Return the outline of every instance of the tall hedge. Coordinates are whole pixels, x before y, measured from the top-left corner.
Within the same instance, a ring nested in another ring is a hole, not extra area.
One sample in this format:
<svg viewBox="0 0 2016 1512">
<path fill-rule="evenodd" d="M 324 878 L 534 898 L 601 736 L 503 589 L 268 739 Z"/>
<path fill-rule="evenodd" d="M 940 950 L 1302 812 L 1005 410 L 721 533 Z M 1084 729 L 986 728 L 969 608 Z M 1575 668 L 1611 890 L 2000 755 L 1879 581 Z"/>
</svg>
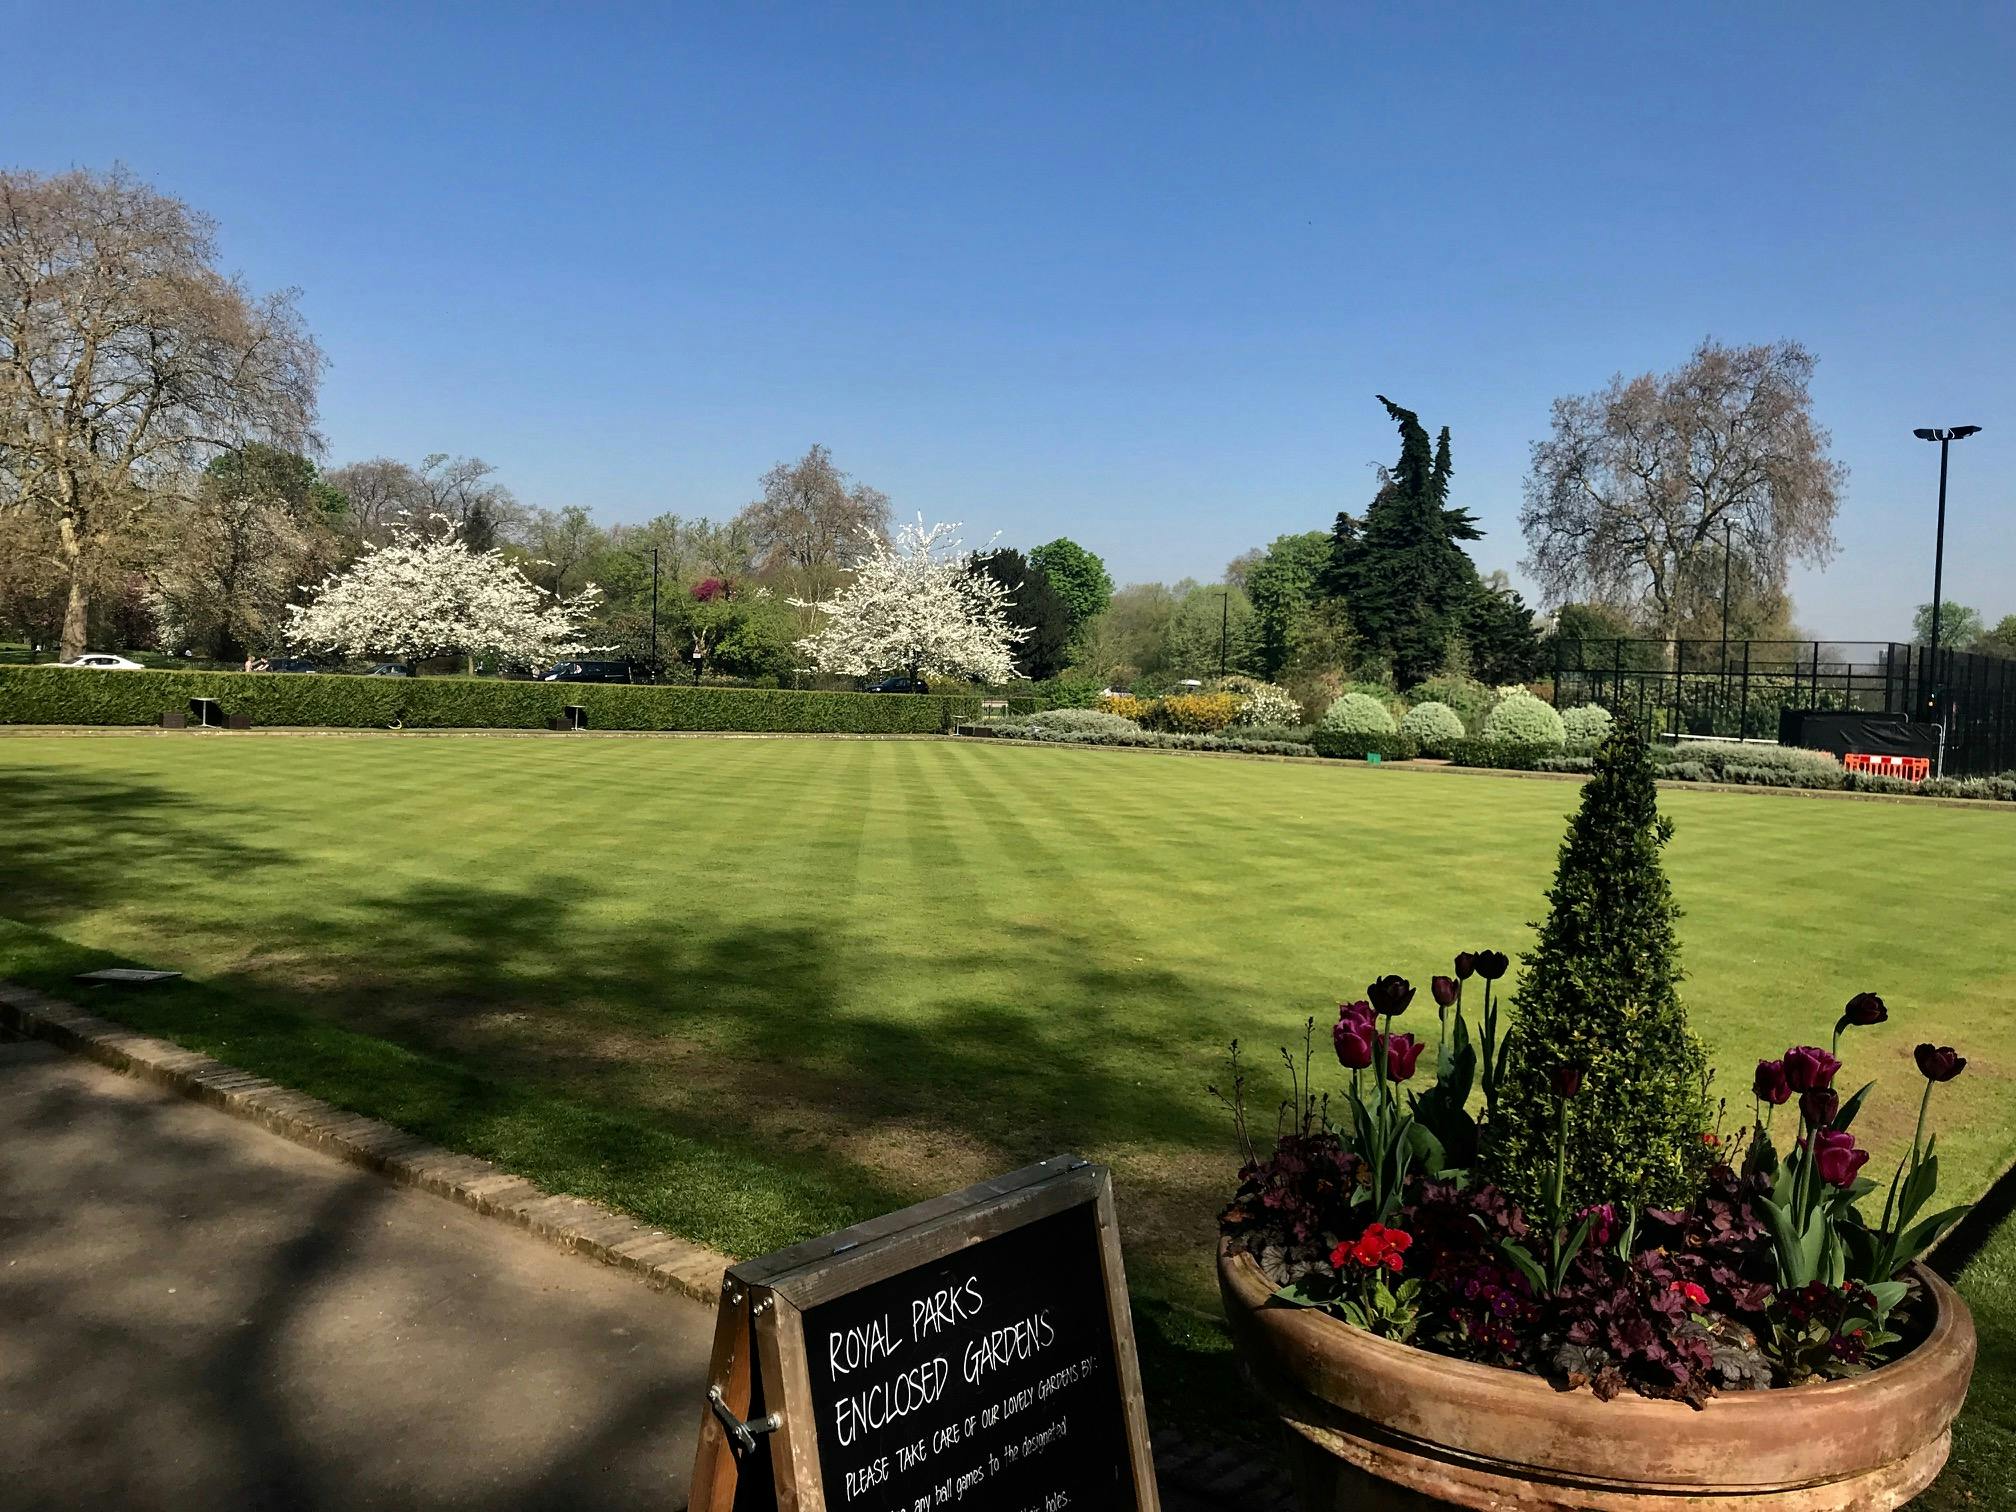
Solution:
<svg viewBox="0 0 2016 1512">
<path fill-rule="evenodd" d="M 106 671 L 44 667 L 0 667 L 0 724 L 149 725 L 166 712 L 185 712 L 192 697 L 214 697 L 225 714 L 247 714 L 256 726 L 542 729 L 570 703 L 584 708 L 589 729 L 830 733 L 934 733 L 978 717 L 979 698 L 697 687 L 609 685 L 336 675 L 170 671 Z"/>
<path fill-rule="evenodd" d="M 1560 852 L 1548 917 L 1523 968 L 1498 1097 L 1487 1131 L 1485 1157 L 1490 1178 L 1530 1208 L 1538 1205 L 1555 1162 L 1558 1112 L 1549 1073 L 1569 1062 L 1588 1068 L 1582 1092 L 1569 1102 L 1565 1193 L 1572 1206 L 1611 1200 L 1678 1208 L 1690 1201 L 1707 1166 L 1704 1049 L 1690 1030 L 1678 991 L 1677 910 L 1659 857 L 1672 826 L 1657 810 L 1654 765 L 1642 737 L 1625 730 L 1604 743 Z"/>
</svg>

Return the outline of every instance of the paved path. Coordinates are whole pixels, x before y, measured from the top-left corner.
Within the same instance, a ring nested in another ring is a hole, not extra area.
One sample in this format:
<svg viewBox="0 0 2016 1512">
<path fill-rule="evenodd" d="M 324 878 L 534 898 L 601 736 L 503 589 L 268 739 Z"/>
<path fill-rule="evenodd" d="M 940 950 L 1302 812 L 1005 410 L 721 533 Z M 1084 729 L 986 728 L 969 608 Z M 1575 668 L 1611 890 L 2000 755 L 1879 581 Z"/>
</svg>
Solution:
<svg viewBox="0 0 2016 1512">
<path fill-rule="evenodd" d="M 672 1512 L 683 1506 L 713 1313 L 446 1202 L 283 1141 L 264 1130 L 39 1043 L 0 1043 L 0 1510 L 97 1506 L 140 1509 L 643 1508 Z"/>
</svg>

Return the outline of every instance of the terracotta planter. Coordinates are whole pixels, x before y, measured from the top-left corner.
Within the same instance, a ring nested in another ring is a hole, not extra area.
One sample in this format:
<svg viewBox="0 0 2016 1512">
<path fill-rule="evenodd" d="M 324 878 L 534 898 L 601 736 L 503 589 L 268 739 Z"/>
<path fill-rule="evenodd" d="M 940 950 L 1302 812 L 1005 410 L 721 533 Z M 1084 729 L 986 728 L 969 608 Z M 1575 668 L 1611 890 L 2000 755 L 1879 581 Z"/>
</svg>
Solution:
<svg viewBox="0 0 2016 1512">
<path fill-rule="evenodd" d="M 1219 1274 L 1227 1316 L 1242 1357 L 1286 1427 L 1304 1512 L 1424 1512 L 1441 1506 L 1508 1512 L 1704 1512 L 1871 1512 L 1899 1507 L 1931 1483 L 1948 1456 L 1951 1423 L 1964 1401 L 1975 1358 L 1975 1329 L 1965 1302 L 1931 1272 L 1913 1267 L 1938 1306 L 1928 1337 L 1902 1358 L 1862 1377 L 1806 1387 L 1719 1395 L 1701 1409 L 1629 1395 L 1605 1403 L 1586 1391 L 1562 1392 L 1539 1377 L 1447 1358 L 1372 1336 L 1314 1311 L 1266 1305 L 1273 1289 L 1250 1256 L 1220 1251 Z"/>
</svg>

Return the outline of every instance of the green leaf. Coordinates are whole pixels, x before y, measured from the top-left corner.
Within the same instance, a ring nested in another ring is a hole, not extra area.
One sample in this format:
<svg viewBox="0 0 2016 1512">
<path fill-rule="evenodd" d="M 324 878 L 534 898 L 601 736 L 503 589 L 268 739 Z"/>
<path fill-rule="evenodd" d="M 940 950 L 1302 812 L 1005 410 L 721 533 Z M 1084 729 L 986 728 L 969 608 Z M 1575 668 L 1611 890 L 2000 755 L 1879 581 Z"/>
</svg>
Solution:
<svg viewBox="0 0 2016 1512">
<path fill-rule="evenodd" d="M 1537 1297 L 1549 1294 L 1546 1279 L 1539 1265 L 1524 1247 L 1509 1239 L 1500 1239 L 1499 1244 L 1500 1249 L 1528 1280 Z"/>
<path fill-rule="evenodd" d="M 1859 1112 L 1866 1098 L 1875 1085 L 1873 1081 L 1863 1086 L 1839 1109 L 1831 1127 L 1836 1130 L 1844 1131 L 1849 1129 Z"/>
<path fill-rule="evenodd" d="M 1900 1262 L 1919 1255 L 1971 1210 L 1973 1204 L 1965 1204 L 1948 1209 L 1922 1221 L 1906 1232 L 1899 1241 L 1897 1252 Z"/>
</svg>

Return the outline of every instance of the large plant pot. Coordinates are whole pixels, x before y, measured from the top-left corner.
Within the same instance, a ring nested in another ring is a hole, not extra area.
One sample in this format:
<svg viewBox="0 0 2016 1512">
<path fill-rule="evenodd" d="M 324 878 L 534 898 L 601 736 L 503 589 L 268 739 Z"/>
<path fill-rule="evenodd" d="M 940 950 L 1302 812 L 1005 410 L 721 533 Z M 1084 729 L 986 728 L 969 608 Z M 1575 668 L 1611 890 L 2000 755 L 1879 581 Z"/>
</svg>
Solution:
<svg viewBox="0 0 2016 1512">
<path fill-rule="evenodd" d="M 1315 1311 L 1267 1305 L 1273 1289 L 1250 1256 L 1220 1249 L 1219 1275 L 1227 1316 L 1241 1356 L 1286 1428 L 1304 1512 L 1419 1512 L 1448 1507 L 1510 1512 L 1705 1512 L 1866 1512 L 1900 1507 L 1932 1482 L 1948 1456 L 1951 1424 L 1964 1401 L 1976 1354 L 1975 1328 L 1965 1302 L 1929 1270 L 1913 1268 L 1937 1306 L 1928 1336 L 1902 1358 L 1860 1377 L 1804 1387 L 1720 1395 L 1701 1408 L 1629 1395 L 1604 1403 L 1587 1391 L 1563 1392 L 1536 1376 L 1447 1358 L 1375 1337 Z"/>
</svg>

